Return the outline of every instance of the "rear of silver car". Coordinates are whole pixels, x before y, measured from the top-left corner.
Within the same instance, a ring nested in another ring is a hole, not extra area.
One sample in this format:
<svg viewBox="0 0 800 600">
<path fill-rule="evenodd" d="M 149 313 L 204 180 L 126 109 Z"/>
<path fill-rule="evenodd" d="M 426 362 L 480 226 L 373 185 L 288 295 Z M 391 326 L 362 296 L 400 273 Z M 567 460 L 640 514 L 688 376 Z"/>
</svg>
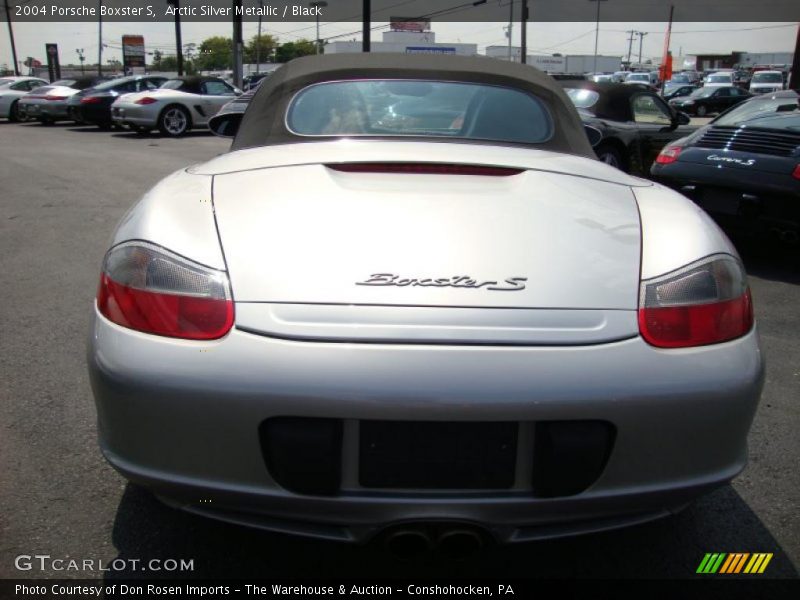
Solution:
<svg viewBox="0 0 800 600">
<path fill-rule="evenodd" d="M 169 503 L 210 517 L 277 530 L 339 540 L 366 541 L 387 528 L 419 524 L 478 528 L 499 541 L 517 541 L 607 529 L 664 516 L 736 475 L 746 463 L 746 437 L 764 377 L 755 330 L 725 343 L 666 349 L 649 344 L 641 334 L 642 282 L 683 252 L 715 254 L 719 248 L 709 241 L 707 253 L 689 233 L 694 215 L 687 217 L 687 240 L 675 239 L 673 256 L 653 256 L 653 246 L 642 242 L 643 231 L 657 239 L 656 222 L 677 214 L 655 189 L 619 174 L 587 179 L 552 170 L 559 160 L 578 161 L 584 174 L 605 168 L 592 161 L 537 153 L 537 168 L 500 168 L 493 175 L 477 170 L 414 175 L 325 161 L 247 170 L 247 152 L 234 173 L 220 165 L 213 173 L 175 176 L 173 211 L 185 210 L 184 221 L 218 235 L 223 252 L 206 250 L 201 269 L 231 286 L 218 297 L 232 303 L 236 324 L 222 337 L 200 342 L 152 336 L 117 325 L 96 309 L 89 354 L 103 453 L 127 477 L 148 486 Z M 213 199 L 214 213 L 202 212 L 193 195 L 177 193 L 189 180 Z M 199 258 L 189 237 L 173 230 L 174 252 Z M 134 210 L 116 236 L 121 242 L 140 217 Z M 482 152 L 480 147 L 461 147 L 461 157 Z"/>
</svg>

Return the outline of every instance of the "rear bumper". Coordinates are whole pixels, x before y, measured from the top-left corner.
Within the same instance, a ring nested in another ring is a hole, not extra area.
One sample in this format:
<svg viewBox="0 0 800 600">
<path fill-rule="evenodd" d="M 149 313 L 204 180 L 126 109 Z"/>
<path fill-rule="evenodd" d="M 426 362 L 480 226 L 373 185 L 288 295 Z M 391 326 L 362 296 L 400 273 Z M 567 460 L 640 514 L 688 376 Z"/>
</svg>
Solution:
<svg viewBox="0 0 800 600">
<path fill-rule="evenodd" d="M 110 118 L 113 123 L 121 125 L 131 125 L 141 127 L 148 127 L 153 128 L 157 126 L 158 116 L 158 111 L 136 105 L 122 104 L 124 105 L 112 105 L 110 113 Z"/>
<path fill-rule="evenodd" d="M 184 342 L 140 334 L 118 327 L 95 313 L 89 352 L 90 373 L 97 407 L 101 449 L 111 464 L 128 478 L 151 488 L 169 503 L 194 513 L 268 529 L 341 540 L 365 541 L 389 525 L 412 521 L 460 521 L 482 526 L 501 542 L 596 531 L 657 518 L 678 509 L 697 496 L 733 478 L 746 464 L 746 438 L 763 383 L 763 366 L 755 330 L 741 339 L 715 346 L 667 352 L 647 346 L 640 338 L 593 346 L 554 347 L 466 347 L 302 342 L 278 340 L 233 330 L 225 339 L 208 343 Z M 513 489 L 446 493 L 417 490 L 364 489 L 358 485 L 357 455 L 342 451 L 343 487 L 336 496 L 315 496 L 293 493 L 279 486 L 266 467 L 257 429 L 266 418 L 283 416 L 332 418 L 345 421 L 344 447 L 352 450 L 359 420 L 530 422 L 597 419 L 613 423 L 618 435 L 602 475 L 585 491 L 569 497 L 546 498 L 533 495 L 521 466 Z"/>
<path fill-rule="evenodd" d="M 791 175 L 682 162 L 677 162 L 670 165 L 653 165 L 650 172 L 654 179 L 684 194 L 709 213 L 740 227 L 758 230 L 767 230 L 774 226 L 800 229 L 800 181 L 793 179 Z"/>
</svg>

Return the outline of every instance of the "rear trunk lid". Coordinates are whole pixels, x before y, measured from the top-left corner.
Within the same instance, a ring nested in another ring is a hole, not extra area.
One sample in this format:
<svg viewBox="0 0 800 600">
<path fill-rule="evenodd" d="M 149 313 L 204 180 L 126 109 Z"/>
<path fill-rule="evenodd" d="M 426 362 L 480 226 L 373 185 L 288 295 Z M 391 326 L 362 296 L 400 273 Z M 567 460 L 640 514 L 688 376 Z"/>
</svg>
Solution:
<svg viewBox="0 0 800 600">
<path fill-rule="evenodd" d="M 282 337 L 312 339 L 452 341 L 463 343 L 593 343 L 635 335 L 639 277 L 640 233 L 637 207 L 631 189 L 619 180 L 637 181 L 590 160 L 526 151 L 528 166 L 511 176 L 343 172 L 319 163 L 264 167 L 216 175 L 214 182 L 214 205 L 237 308 L 237 327 Z M 500 162 L 503 149 L 472 146 L 466 153 L 459 144 L 460 157 L 444 152 L 443 144 L 421 144 L 429 154 L 457 158 L 459 164 Z M 399 162 L 391 143 L 382 142 L 369 153 L 371 161 Z M 610 181 L 560 173 L 559 169 L 606 175 Z M 347 162 L 347 152 L 339 155 L 339 162 Z"/>
</svg>

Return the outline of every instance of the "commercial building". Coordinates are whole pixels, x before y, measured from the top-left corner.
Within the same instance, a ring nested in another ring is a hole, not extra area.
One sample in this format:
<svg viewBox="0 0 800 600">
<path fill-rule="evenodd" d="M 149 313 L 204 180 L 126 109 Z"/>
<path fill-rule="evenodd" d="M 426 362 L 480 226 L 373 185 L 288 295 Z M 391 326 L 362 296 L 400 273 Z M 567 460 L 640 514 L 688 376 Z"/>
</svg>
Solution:
<svg viewBox="0 0 800 600">
<path fill-rule="evenodd" d="M 382 41 L 373 41 L 370 45 L 370 51 L 376 53 L 387 52 L 413 54 L 447 54 L 467 56 L 473 56 L 478 54 L 477 44 L 463 43 L 444 43 L 436 42 L 435 31 L 412 31 L 390 30 L 382 34 Z M 332 41 L 325 44 L 324 54 L 353 53 L 358 53 L 362 51 L 362 41 Z"/>
<path fill-rule="evenodd" d="M 549 73 L 564 73 L 579 74 L 591 72 L 612 72 L 619 71 L 621 67 L 622 56 L 615 56 L 597 55 L 596 60 L 594 55 L 544 55 L 526 54 L 526 63 Z M 509 60 L 509 45 L 493 45 L 486 47 L 485 53 L 487 57 Z M 520 62 L 521 50 L 520 46 L 510 46 L 511 61 Z"/>
</svg>

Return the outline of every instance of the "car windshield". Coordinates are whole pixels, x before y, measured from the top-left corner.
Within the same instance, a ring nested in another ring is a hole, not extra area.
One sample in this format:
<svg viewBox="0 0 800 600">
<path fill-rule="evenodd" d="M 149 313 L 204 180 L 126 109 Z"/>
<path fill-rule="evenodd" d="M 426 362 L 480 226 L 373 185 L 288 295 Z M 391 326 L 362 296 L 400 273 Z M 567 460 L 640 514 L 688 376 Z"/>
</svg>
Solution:
<svg viewBox="0 0 800 600">
<path fill-rule="evenodd" d="M 714 74 L 707 76 L 709 77 L 705 80 L 709 83 L 730 83 L 732 80 L 732 75 L 728 74 Z"/>
<path fill-rule="evenodd" d="M 649 75 L 645 73 L 640 73 L 642 74 L 629 74 L 626 80 L 629 81 L 641 81 L 648 82 L 649 80 Z"/>
<path fill-rule="evenodd" d="M 743 103 L 722 115 L 714 121 L 714 125 L 731 126 L 737 126 L 743 123 L 758 120 L 758 127 L 771 127 L 772 118 L 791 116 L 796 117 L 800 111 L 800 97 L 774 98 L 764 99 L 760 98 Z M 785 121 L 775 121 L 781 123 L 781 128 L 788 128 Z"/>
<path fill-rule="evenodd" d="M 693 91 L 690 95 L 690 97 L 695 98 L 699 98 L 708 97 L 715 93 L 718 90 L 715 88 L 698 88 Z"/>
<path fill-rule="evenodd" d="M 490 140 L 528 144 L 545 142 L 551 137 L 553 128 L 550 116 L 542 102 L 528 93 L 505 87 L 466 83 L 419 80 L 360 80 L 315 84 L 300 91 L 293 99 L 287 111 L 286 123 L 289 130 L 298 135 L 311 136 L 416 136 Z"/>
<path fill-rule="evenodd" d="M 76 80 L 64 79 L 62 80 L 58 80 L 49 85 L 55 86 L 70 87 L 72 87 L 76 82 Z"/>
<path fill-rule="evenodd" d="M 688 83 L 690 82 L 688 76 L 684 75 L 677 75 L 672 77 L 669 81 L 669 83 Z"/>
<path fill-rule="evenodd" d="M 782 75 L 778 73 L 759 72 L 754 74 L 751 83 L 783 83 Z"/>
<path fill-rule="evenodd" d="M 588 109 L 595 105 L 599 97 L 599 93 L 593 90 L 574 88 L 566 88 L 565 91 L 576 108 L 581 109 Z"/>
</svg>

